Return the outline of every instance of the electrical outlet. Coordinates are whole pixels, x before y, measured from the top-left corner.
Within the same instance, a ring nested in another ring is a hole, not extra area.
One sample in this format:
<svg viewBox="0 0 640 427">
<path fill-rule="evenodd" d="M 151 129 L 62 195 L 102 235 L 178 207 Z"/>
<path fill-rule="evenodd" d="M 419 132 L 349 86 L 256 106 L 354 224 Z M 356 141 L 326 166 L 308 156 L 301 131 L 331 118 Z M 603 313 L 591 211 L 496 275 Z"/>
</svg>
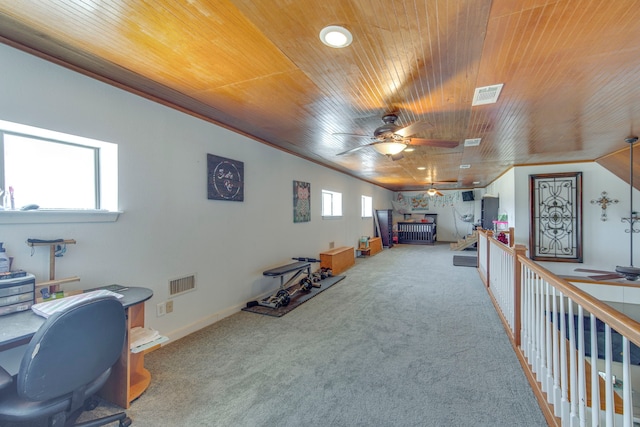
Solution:
<svg viewBox="0 0 640 427">
<path fill-rule="evenodd" d="M 165 306 L 166 310 L 165 310 L 167 314 L 172 313 L 173 311 L 173 300 L 170 300 L 166 302 Z"/>
<path fill-rule="evenodd" d="M 157 317 L 160 317 L 165 315 L 166 313 L 166 305 L 163 301 L 163 303 L 158 303 L 157 306 Z"/>
<path fill-rule="evenodd" d="M 335 245 L 335 242 L 331 241 L 333 242 L 329 242 L 329 249 L 333 249 Z"/>
</svg>

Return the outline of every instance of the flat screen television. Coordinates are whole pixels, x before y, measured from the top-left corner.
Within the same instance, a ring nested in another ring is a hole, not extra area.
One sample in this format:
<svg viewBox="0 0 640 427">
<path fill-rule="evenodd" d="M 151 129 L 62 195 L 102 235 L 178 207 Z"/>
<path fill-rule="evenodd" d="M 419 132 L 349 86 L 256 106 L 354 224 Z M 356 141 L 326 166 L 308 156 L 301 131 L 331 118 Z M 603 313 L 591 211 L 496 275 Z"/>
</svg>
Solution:
<svg viewBox="0 0 640 427">
<path fill-rule="evenodd" d="M 462 197 L 463 201 L 473 201 L 474 199 L 474 192 L 472 191 L 462 191 Z"/>
</svg>

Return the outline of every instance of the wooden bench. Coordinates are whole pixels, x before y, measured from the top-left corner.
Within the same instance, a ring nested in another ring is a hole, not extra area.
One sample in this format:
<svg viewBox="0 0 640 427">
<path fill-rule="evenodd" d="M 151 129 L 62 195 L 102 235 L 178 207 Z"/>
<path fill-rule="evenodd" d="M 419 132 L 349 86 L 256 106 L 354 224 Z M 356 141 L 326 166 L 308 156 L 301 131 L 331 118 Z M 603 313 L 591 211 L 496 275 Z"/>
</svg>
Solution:
<svg viewBox="0 0 640 427">
<path fill-rule="evenodd" d="M 382 241 L 380 237 L 373 237 L 368 240 L 365 246 L 361 243 L 359 248 L 355 250 L 359 253 L 359 257 L 373 256 L 382 251 L 383 246 L 382 245 Z"/>
<path fill-rule="evenodd" d="M 355 256 L 353 247 L 341 247 L 320 253 L 321 268 L 330 268 L 333 275 L 338 275 L 355 264 Z"/>
<path fill-rule="evenodd" d="M 369 255 L 372 256 L 382 251 L 383 247 L 381 238 L 379 237 L 374 237 L 370 239 L 369 240 L 369 248 L 370 252 Z"/>
</svg>

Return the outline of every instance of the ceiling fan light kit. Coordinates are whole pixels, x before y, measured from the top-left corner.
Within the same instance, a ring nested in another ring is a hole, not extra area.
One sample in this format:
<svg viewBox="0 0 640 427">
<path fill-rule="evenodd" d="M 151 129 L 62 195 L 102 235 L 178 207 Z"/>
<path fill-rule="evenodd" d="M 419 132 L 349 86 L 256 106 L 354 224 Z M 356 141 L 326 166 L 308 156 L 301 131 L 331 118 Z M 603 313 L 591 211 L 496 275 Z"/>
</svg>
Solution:
<svg viewBox="0 0 640 427">
<path fill-rule="evenodd" d="M 395 155 L 403 151 L 407 146 L 406 144 L 399 142 L 381 142 L 374 145 L 373 144 L 373 148 L 381 154 L 386 155 Z"/>
<path fill-rule="evenodd" d="M 352 43 L 353 39 L 351 32 L 344 27 L 335 25 L 331 25 L 326 27 L 321 30 L 319 36 L 321 41 L 326 45 L 333 48 L 343 48 L 348 46 Z"/>
</svg>

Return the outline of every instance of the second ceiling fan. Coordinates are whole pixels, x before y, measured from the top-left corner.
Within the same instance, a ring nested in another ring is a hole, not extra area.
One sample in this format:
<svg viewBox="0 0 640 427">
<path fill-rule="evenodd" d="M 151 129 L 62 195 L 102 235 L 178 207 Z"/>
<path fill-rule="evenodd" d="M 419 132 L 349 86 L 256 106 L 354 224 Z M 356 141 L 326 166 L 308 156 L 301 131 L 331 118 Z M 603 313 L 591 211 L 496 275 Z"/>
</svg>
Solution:
<svg viewBox="0 0 640 427">
<path fill-rule="evenodd" d="M 389 113 L 382 116 L 383 125 L 374 130 L 373 137 L 357 134 L 333 134 L 336 135 L 347 135 L 357 137 L 362 137 L 371 138 L 373 141 L 367 144 L 355 147 L 337 154 L 339 156 L 352 153 L 363 148 L 372 147 L 380 153 L 389 156 L 394 160 L 402 158 L 401 152 L 409 146 L 427 146 L 447 148 L 455 148 L 460 142 L 452 140 L 441 140 L 417 138 L 413 136 L 432 125 L 423 121 L 419 121 L 404 127 L 399 126 L 395 124 L 398 117 L 395 113 Z"/>
</svg>

